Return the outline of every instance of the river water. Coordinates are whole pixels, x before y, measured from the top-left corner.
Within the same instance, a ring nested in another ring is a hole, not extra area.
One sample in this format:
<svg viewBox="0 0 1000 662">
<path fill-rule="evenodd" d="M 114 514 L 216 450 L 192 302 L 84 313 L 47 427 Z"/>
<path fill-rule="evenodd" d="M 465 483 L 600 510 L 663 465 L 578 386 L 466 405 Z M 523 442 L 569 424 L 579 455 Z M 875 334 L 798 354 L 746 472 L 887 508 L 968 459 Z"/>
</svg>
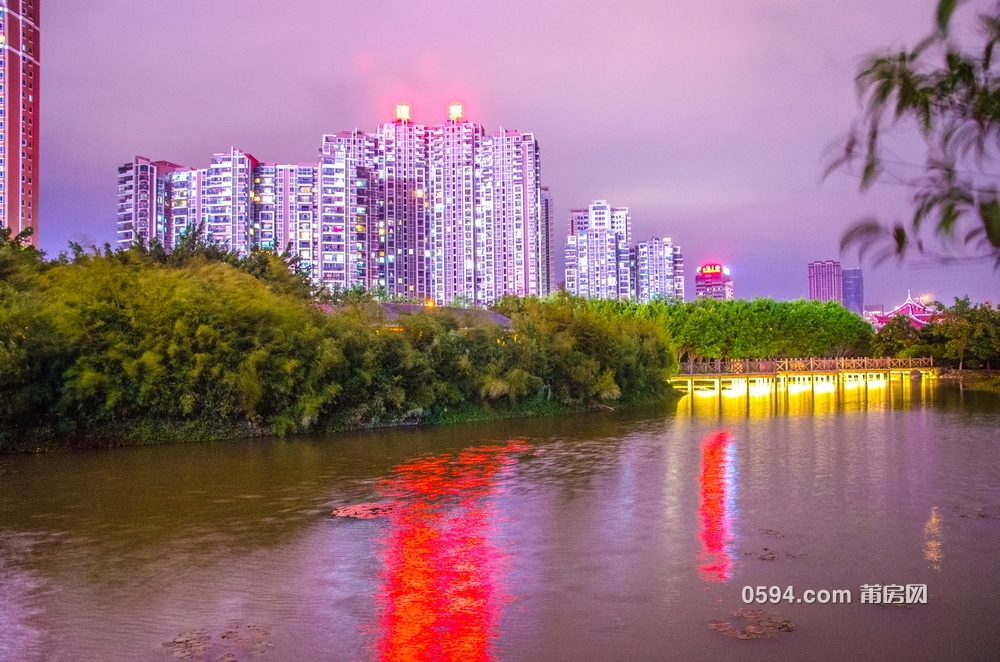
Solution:
<svg viewBox="0 0 1000 662">
<path fill-rule="evenodd" d="M 1000 397 L 925 382 L 840 392 L 801 391 L 747 396 L 700 394 L 646 409 L 429 429 L 377 431 L 327 437 L 185 445 L 0 458 L 0 660 L 21 662 L 186 660 L 331 660 L 1000 660 Z M 889 585 L 891 600 L 912 590 L 911 604 L 862 604 L 862 585 Z M 336 507 L 381 503 L 382 516 L 365 519 L 332 516 Z M 779 603 L 743 604 L 744 587 L 779 587 Z M 802 600 L 850 590 L 851 604 Z"/>
</svg>

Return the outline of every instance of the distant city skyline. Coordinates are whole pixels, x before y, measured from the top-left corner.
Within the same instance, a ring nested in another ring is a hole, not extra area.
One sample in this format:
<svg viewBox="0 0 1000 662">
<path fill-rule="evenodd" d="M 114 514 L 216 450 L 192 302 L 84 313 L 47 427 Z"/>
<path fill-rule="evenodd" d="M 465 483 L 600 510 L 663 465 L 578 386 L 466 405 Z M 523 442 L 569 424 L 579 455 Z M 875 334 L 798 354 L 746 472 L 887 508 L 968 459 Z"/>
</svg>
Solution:
<svg viewBox="0 0 1000 662">
<path fill-rule="evenodd" d="M 531 127 L 542 147 L 558 247 L 565 241 L 562 220 L 571 208 L 593 198 L 620 200 L 631 208 L 637 237 L 672 236 L 692 264 L 725 263 L 739 282 L 740 297 L 805 298 L 801 264 L 815 258 L 840 260 L 845 268 L 865 267 L 867 299 L 895 306 L 908 288 L 946 302 L 969 293 L 974 300 L 995 299 L 1000 280 L 988 266 L 953 268 L 888 263 L 874 270 L 838 250 L 840 236 L 851 223 L 870 214 L 905 223 L 912 210 L 906 190 L 886 185 L 860 196 L 857 180 L 840 173 L 820 182 L 834 140 L 843 135 L 859 112 L 852 82 L 863 55 L 893 45 L 914 44 L 930 30 L 935 0 L 776 5 L 766 0 L 716 0 L 691 6 L 638 1 L 624 8 L 600 3 L 514 0 L 503 8 L 442 2 L 401 5 L 384 12 L 367 3 L 289 0 L 278 13 L 267 4 L 90 1 L 46 0 L 42 8 L 44 62 L 41 153 L 40 245 L 52 255 L 66 248 L 66 242 L 114 243 L 114 170 L 135 153 L 182 164 L 196 164 L 233 146 L 277 163 L 296 164 L 316 155 L 315 136 L 370 124 L 398 104 L 410 104 L 414 123 L 435 123 L 449 103 L 462 102 L 468 118 L 490 127 Z M 480 29 L 512 12 L 529 18 L 521 30 L 502 34 Z M 578 35 L 597 32 L 626 47 L 612 52 Z M 328 37 L 334 26 L 376 24 L 378 29 L 342 32 L 336 41 Z M 271 56 L 246 59 L 244 44 L 267 44 Z M 562 251 L 555 250 L 555 273 L 563 272 Z M 973 3 L 959 7 L 959 13 L 977 11 Z"/>
<path fill-rule="evenodd" d="M 395 120 L 379 124 L 375 131 L 349 130 L 321 136 L 318 162 L 285 165 L 264 161 L 236 148 L 214 155 L 208 168 L 194 168 L 137 156 L 118 168 L 117 243 L 122 247 L 156 239 L 169 251 L 184 234 L 197 229 L 208 239 L 245 256 L 254 246 L 291 252 L 316 285 L 343 290 L 359 286 L 391 296 L 446 305 L 491 305 L 504 296 L 545 296 L 555 289 L 552 204 L 548 189 L 542 185 L 541 151 L 533 133 L 501 128 L 493 132 L 465 118 L 462 104 L 449 104 L 447 120 L 433 125 L 414 124 L 408 104 L 395 105 Z"/>
</svg>

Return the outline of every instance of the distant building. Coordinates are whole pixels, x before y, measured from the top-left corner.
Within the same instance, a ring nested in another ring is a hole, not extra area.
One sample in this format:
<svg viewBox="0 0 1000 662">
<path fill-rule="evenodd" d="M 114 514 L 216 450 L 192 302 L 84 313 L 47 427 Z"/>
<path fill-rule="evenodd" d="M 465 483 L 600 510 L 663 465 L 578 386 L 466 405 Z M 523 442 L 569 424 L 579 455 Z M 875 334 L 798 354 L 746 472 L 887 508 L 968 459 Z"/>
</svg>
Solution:
<svg viewBox="0 0 1000 662">
<path fill-rule="evenodd" d="M 555 256 L 555 214 L 554 203 L 549 187 L 543 186 L 540 190 L 540 205 L 539 228 L 537 240 L 539 247 L 539 291 L 546 294 L 558 291 L 556 283 Z"/>
<path fill-rule="evenodd" d="M 136 241 L 147 245 L 155 239 L 168 248 L 172 246 L 166 211 L 166 202 L 169 175 L 183 167 L 164 161 L 153 162 L 143 156 L 136 156 L 133 161 L 118 167 L 117 225 L 117 243 L 127 246 Z"/>
<path fill-rule="evenodd" d="M 565 251 L 565 286 L 567 291 L 577 296 L 602 299 L 630 299 L 636 290 L 631 282 L 632 272 L 630 265 L 631 220 L 627 207 L 611 207 L 605 199 L 592 202 L 586 210 L 570 210 L 569 234 Z"/>
<path fill-rule="evenodd" d="M 683 258 L 679 246 L 675 246 L 669 237 L 664 239 L 654 237 L 650 240 L 639 242 L 633 252 L 633 277 L 634 297 L 639 301 L 645 303 L 656 300 L 684 301 Z"/>
<path fill-rule="evenodd" d="M 38 246 L 40 100 L 40 0 L 23 0 L 13 2 L 5 1 L 0 4 L 0 117 L 0 228 L 10 228 L 15 235 L 29 228 L 34 231 L 27 243 Z"/>
<path fill-rule="evenodd" d="M 908 296 L 906 301 L 901 305 L 888 313 L 881 315 L 872 315 L 875 323 L 876 330 L 880 329 L 891 321 L 895 316 L 902 316 L 908 318 L 912 327 L 918 329 L 928 325 L 933 322 L 936 311 L 928 307 L 919 301 L 913 299 L 908 290 Z"/>
<path fill-rule="evenodd" d="M 288 248 L 301 257 L 299 241 L 299 227 L 300 213 L 307 215 L 302 220 L 311 225 L 303 231 L 307 234 L 305 249 L 316 251 L 319 238 L 310 236 L 312 217 L 315 212 L 313 201 L 313 189 L 316 185 L 317 169 L 316 164 L 283 165 L 272 163 L 260 163 L 255 170 L 253 188 L 254 240 L 263 249 L 273 249 L 282 252 Z M 311 252 L 302 258 L 311 261 L 313 256 Z"/>
<path fill-rule="evenodd" d="M 734 286 L 729 268 L 719 264 L 706 264 L 697 269 L 695 277 L 695 283 L 696 299 L 734 300 Z"/>
<path fill-rule="evenodd" d="M 842 285 L 843 303 L 844 307 L 862 317 L 864 310 L 864 288 L 862 271 L 859 267 L 855 269 L 842 269 Z"/>
<path fill-rule="evenodd" d="M 874 326 L 876 323 L 874 317 L 884 315 L 884 304 L 879 304 L 877 305 L 864 305 L 862 317 L 868 323 Z"/>
<path fill-rule="evenodd" d="M 809 296 L 810 300 L 843 302 L 843 283 L 841 267 L 840 263 L 835 261 L 818 261 L 808 264 L 808 274 Z"/>
<path fill-rule="evenodd" d="M 317 162 L 295 165 L 263 163 L 238 150 L 215 155 L 209 168 L 195 169 L 138 157 L 119 169 L 118 244 L 123 247 L 161 235 L 168 251 L 184 229 L 203 224 L 206 237 L 245 255 L 254 246 L 282 251 L 289 247 L 315 284 L 331 289 L 359 286 L 415 301 L 486 306 L 505 296 L 549 295 L 555 286 L 553 209 L 549 190 L 541 186 L 540 148 L 534 134 L 504 129 L 488 133 L 481 125 L 465 120 L 463 106 L 455 103 L 448 108 L 448 121 L 433 125 L 413 124 L 409 105 L 399 104 L 395 121 L 381 124 L 373 134 L 357 129 L 323 136 Z"/>
</svg>

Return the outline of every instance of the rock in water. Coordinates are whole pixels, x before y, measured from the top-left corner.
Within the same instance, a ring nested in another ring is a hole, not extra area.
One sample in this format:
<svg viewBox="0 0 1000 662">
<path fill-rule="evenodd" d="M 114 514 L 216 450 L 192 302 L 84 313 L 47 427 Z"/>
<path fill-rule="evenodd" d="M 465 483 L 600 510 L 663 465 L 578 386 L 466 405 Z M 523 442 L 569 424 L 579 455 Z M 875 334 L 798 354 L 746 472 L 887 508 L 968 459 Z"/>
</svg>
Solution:
<svg viewBox="0 0 1000 662">
<path fill-rule="evenodd" d="M 337 517 L 343 517 L 359 519 L 370 519 L 387 516 L 395 509 L 394 504 L 386 502 L 387 503 L 366 503 L 340 507 L 332 511 L 332 514 Z"/>
</svg>

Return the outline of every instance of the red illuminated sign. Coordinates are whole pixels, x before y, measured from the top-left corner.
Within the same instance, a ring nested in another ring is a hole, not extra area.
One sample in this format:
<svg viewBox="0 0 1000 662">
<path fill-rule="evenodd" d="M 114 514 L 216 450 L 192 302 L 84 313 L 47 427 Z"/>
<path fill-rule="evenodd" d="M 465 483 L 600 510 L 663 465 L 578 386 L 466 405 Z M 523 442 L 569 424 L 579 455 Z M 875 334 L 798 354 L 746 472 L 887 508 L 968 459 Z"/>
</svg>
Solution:
<svg viewBox="0 0 1000 662">
<path fill-rule="evenodd" d="M 722 273 L 722 265 L 716 264 L 710 264 L 708 265 L 704 265 L 701 269 L 701 273 L 706 274 L 717 274 Z"/>
</svg>

